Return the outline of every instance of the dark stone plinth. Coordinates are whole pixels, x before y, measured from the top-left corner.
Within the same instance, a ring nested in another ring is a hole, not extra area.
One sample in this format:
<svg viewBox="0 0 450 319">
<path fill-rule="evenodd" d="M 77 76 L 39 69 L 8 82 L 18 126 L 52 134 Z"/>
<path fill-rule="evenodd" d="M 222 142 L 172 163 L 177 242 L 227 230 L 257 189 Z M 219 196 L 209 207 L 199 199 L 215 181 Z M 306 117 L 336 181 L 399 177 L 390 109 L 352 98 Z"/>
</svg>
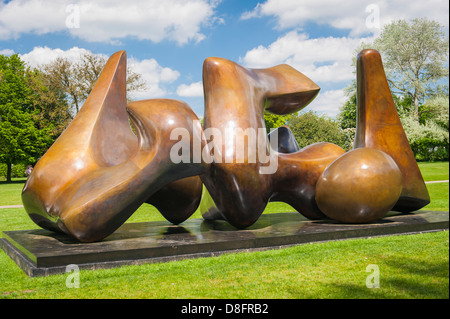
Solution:
<svg viewBox="0 0 450 319">
<path fill-rule="evenodd" d="M 66 265 L 75 264 L 82 269 L 92 269 L 116 267 L 124 265 L 166 261 L 219 255 L 227 252 L 250 251 L 277 248 L 304 243 L 354 238 L 449 229 L 449 212 L 418 211 L 410 214 L 389 215 L 381 220 L 368 224 L 344 224 L 329 220 L 311 221 L 296 213 L 263 214 L 253 226 L 240 231 L 224 221 L 209 221 L 201 219 L 190 219 L 178 226 L 173 225 L 166 221 L 135 223 L 126 223 L 114 233 L 102 241 L 94 243 L 81 243 L 64 235 L 40 229 L 19 231 L 6 231 L 0 242 L 1 248 L 30 276 L 40 276 L 65 272 Z"/>
</svg>

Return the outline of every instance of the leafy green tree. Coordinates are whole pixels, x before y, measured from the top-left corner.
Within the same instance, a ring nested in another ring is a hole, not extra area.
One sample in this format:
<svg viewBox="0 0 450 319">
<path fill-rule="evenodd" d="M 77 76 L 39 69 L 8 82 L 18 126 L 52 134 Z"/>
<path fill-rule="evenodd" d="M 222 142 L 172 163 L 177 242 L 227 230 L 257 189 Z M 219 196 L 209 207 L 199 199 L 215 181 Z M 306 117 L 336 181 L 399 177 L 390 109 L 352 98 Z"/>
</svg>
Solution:
<svg viewBox="0 0 450 319">
<path fill-rule="evenodd" d="M 348 100 L 341 106 L 340 111 L 337 116 L 337 119 L 340 125 L 343 130 L 351 128 L 356 128 L 357 116 L 357 102 L 356 83 L 354 80 L 345 90 L 348 97 Z M 413 107 L 412 102 L 412 98 L 409 96 L 400 96 L 392 94 L 393 99 L 398 113 L 400 117 L 408 116 L 410 114 Z"/>
<path fill-rule="evenodd" d="M 23 61 L 21 61 L 18 55 L 15 54 L 8 57 L 0 54 L 0 71 L 1 75 L 0 86 L 0 163 L 6 164 L 7 168 L 6 180 L 11 182 L 12 165 L 19 163 L 34 163 L 45 151 L 52 142 L 51 134 L 49 128 L 38 128 L 33 118 L 35 110 L 33 99 L 33 91 L 28 85 L 27 72 Z"/>
<path fill-rule="evenodd" d="M 343 130 L 351 128 L 356 128 L 357 114 L 357 109 L 356 102 L 357 104 L 356 85 L 356 81 L 353 81 L 351 85 L 344 90 L 349 99 L 341 106 L 340 111 L 337 116 L 337 119 L 340 125 Z"/>
<path fill-rule="evenodd" d="M 403 20 L 394 21 L 384 27 L 379 37 L 371 44 L 362 44 L 366 48 L 371 47 L 378 50 L 381 53 L 389 84 L 393 93 L 409 96 L 413 102 L 413 115 L 416 120 L 419 120 L 419 106 L 426 98 L 444 91 L 448 90 L 448 87 L 443 89 L 439 81 L 449 75 L 448 61 L 449 45 L 449 38 L 445 28 L 435 21 L 422 18 L 420 19 L 414 19 L 410 22 Z"/>
<path fill-rule="evenodd" d="M 410 145 L 415 157 L 419 161 L 432 161 L 449 160 L 449 131 L 444 129 L 433 120 L 429 120 L 422 124 L 417 122 L 413 117 L 409 116 L 401 119 L 403 127 L 408 138 Z"/>
<path fill-rule="evenodd" d="M 428 100 L 424 104 L 419 107 L 420 113 L 419 121 L 417 121 L 410 115 L 402 118 L 402 123 L 409 140 L 412 149 L 417 160 L 426 161 L 449 160 L 449 97 L 448 96 L 436 96 Z"/>
<path fill-rule="evenodd" d="M 273 129 L 280 127 L 287 124 L 293 116 L 291 114 L 285 115 L 277 115 L 269 113 L 264 113 L 264 117 L 266 129 L 267 129 L 267 133 L 270 133 L 270 130 Z"/>
<path fill-rule="evenodd" d="M 40 70 L 49 86 L 63 93 L 66 100 L 71 110 L 70 114 L 72 118 L 77 114 L 93 88 L 97 80 L 107 61 L 105 57 L 99 56 L 89 52 L 81 55 L 79 61 L 75 62 L 63 57 L 59 57 L 47 64 L 40 66 Z M 141 74 L 136 73 L 129 66 L 127 69 L 127 88 L 128 99 L 131 100 L 131 93 L 145 90 L 147 86 Z"/>
<path fill-rule="evenodd" d="M 448 52 L 449 38 L 445 30 L 438 22 L 425 19 L 415 19 L 409 22 L 402 20 L 395 21 L 385 26 L 380 35 L 373 43 L 364 43 L 356 49 L 353 65 L 356 66 L 356 56 L 361 50 L 369 48 L 377 49 L 381 53 L 386 74 L 397 110 L 417 160 L 448 160 L 448 82 L 443 81 L 449 75 L 448 62 Z M 352 130 L 356 125 L 356 83 L 355 81 L 346 89 L 348 100 L 342 107 L 338 117 L 342 130 Z"/>
<path fill-rule="evenodd" d="M 51 134 L 54 140 L 61 134 L 68 125 L 72 119 L 69 104 L 65 98 L 65 94 L 57 87 L 51 86 L 47 79 L 42 72 L 37 69 L 27 69 L 26 79 L 28 85 L 32 91 L 33 115 L 33 119 L 37 128 L 40 129 L 47 128 L 51 130 Z"/>
<path fill-rule="evenodd" d="M 336 144 L 348 150 L 348 145 L 345 145 L 345 141 L 344 132 L 342 131 L 338 122 L 323 115 L 319 115 L 311 110 L 305 113 L 300 113 L 291 117 L 288 125 L 292 131 L 300 147 L 302 148 L 317 142 L 328 142 Z"/>
</svg>

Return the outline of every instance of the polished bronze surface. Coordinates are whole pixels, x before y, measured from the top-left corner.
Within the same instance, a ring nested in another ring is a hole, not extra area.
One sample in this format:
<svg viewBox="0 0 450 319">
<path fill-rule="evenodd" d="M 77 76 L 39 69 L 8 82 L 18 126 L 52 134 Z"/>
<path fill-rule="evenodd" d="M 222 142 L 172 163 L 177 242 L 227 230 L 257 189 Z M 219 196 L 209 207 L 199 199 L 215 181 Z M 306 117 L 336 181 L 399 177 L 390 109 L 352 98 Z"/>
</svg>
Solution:
<svg viewBox="0 0 450 319">
<path fill-rule="evenodd" d="M 225 219 L 235 226 L 244 228 L 255 222 L 265 207 L 267 200 L 287 202 L 303 215 L 311 219 L 330 218 L 349 223 L 365 223 L 381 218 L 391 209 L 405 212 L 421 208 L 429 202 L 429 196 L 395 108 L 378 51 L 365 49 L 358 55 L 358 124 L 354 151 L 345 154 L 340 147 L 327 143 L 314 144 L 299 151 L 290 139 L 290 132 L 283 128 L 273 133 L 281 133 L 277 147 L 270 151 L 270 159 L 278 162 L 276 171 L 267 175 L 261 174 L 261 162 L 250 162 L 249 157 L 240 159 L 236 150 L 241 146 L 225 141 L 218 147 L 219 155 L 229 156 L 231 160 L 224 163 L 212 162 L 206 174 L 201 177 L 207 189 L 201 209 L 206 219 Z M 204 62 L 205 128 L 213 127 L 219 128 L 223 137 L 227 130 L 258 130 L 264 125 L 263 110 L 278 114 L 286 114 L 300 110 L 314 98 L 319 88 L 302 74 L 284 65 L 260 70 L 247 69 L 231 61 L 217 58 L 209 58 Z M 259 153 L 259 149 L 270 148 L 264 139 L 253 145 L 244 145 L 249 153 Z"/>
<path fill-rule="evenodd" d="M 349 223 L 359 223 L 370 222 L 383 217 L 390 209 L 405 212 L 417 210 L 428 204 L 430 200 L 428 192 L 404 131 L 395 107 L 385 74 L 380 54 L 376 50 L 368 49 L 360 52 L 357 58 L 357 125 L 354 149 L 339 158 L 326 169 L 317 183 L 316 200 L 320 209 L 330 218 Z"/>
<path fill-rule="evenodd" d="M 369 147 L 378 149 L 388 154 L 394 159 L 402 173 L 402 191 L 399 199 L 394 208 L 399 211 L 406 212 L 417 210 L 427 205 L 430 201 L 428 191 L 401 123 L 388 85 L 380 55 L 376 50 L 368 49 L 360 52 L 357 58 L 357 124 L 354 148 Z"/>
<path fill-rule="evenodd" d="M 179 179 L 196 175 L 202 172 L 202 164 L 192 163 L 174 163 L 169 159 L 171 147 L 178 141 L 169 139 L 173 128 L 186 128 L 192 138 L 198 138 L 198 134 L 193 134 L 198 118 L 188 105 L 179 101 L 165 99 L 147 100 L 130 103 L 126 108 L 126 53 L 122 51 L 116 53 L 109 59 L 94 88 L 83 107 L 69 126 L 36 165 L 23 190 L 22 198 L 26 211 L 35 222 L 43 228 L 65 232 L 84 242 L 100 240 L 113 232 L 143 203 L 148 200 L 161 208 L 161 213 L 177 223 L 181 222 L 194 212 L 196 201 L 192 197 L 200 198 L 199 178 L 195 177 L 173 185 L 168 185 Z M 165 186 L 177 189 L 181 194 L 185 194 L 184 200 L 189 204 L 186 211 L 181 206 L 174 214 L 175 205 L 164 205 L 164 198 L 155 199 L 151 196 Z M 129 116 L 134 126 L 137 136 L 133 134 L 129 124 Z M 188 191 L 181 190 L 187 185 Z"/>
<path fill-rule="evenodd" d="M 203 81 L 205 96 L 205 108 L 204 129 L 214 128 L 219 131 L 221 136 L 221 145 L 216 144 L 216 139 L 205 135 L 220 161 L 212 161 L 207 172 L 200 177 L 208 190 L 200 207 L 205 219 L 225 219 L 235 227 L 244 228 L 253 224 L 259 217 L 265 208 L 269 200 L 287 202 L 307 217 L 314 219 L 324 217 L 314 202 L 315 183 L 327 165 L 345 152 L 340 147 L 327 143 L 313 145 L 294 153 L 279 153 L 270 147 L 266 136 L 254 139 L 255 143 L 249 143 L 250 138 L 234 138 L 242 136 L 242 132 L 256 134 L 266 131 L 263 114 L 264 110 L 276 114 L 289 114 L 300 110 L 310 103 L 321 89 L 305 75 L 286 65 L 281 65 L 266 69 L 247 69 L 234 62 L 220 58 L 209 58 L 204 61 L 203 74 Z M 276 165 L 275 169 L 266 174 L 262 172 L 271 165 Z M 239 153 L 238 149 L 245 149 L 247 152 Z"/>
<path fill-rule="evenodd" d="M 385 216 L 396 203 L 402 190 L 402 175 L 395 161 L 387 154 L 376 149 L 368 148 L 361 148 L 350 151 L 341 156 L 325 169 L 318 181 L 316 187 L 316 200 L 319 208 L 325 215 L 332 219 L 347 223 L 361 223 L 372 222 Z"/>
<path fill-rule="evenodd" d="M 223 219 L 236 228 L 247 228 L 257 221 L 269 201 L 284 201 L 308 219 L 332 219 L 346 223 L 367 223 L 382 218 L 390 209 L 406 212 L 419 209 L 429 202 L 429 196 L 396 111 L 378 52 L 374 50 L 363 50 L 358 57 L 358 120 L 354 149 L 347 153 L 339 146 L 329 143 L 316 143 L 300 149 L 290 129 L 284 125 L 267 135 L 263 113 L 287 114 L 299 111 L 315 98 L 320 89 L 312 80 L 286 64 L 264 69 L 249 69 L 224 58 L 209 58 L 204 61 L 203 72 L 205 108 L 203 129 L 194 111 L 184 102 L 166 99 L 136 101 L 126 105 L 126 55 L 123 50 L 111 56 L 83 107 L 69 126 L 36 165 L 23 190 L 22 199 L 26 210 L 33 221 L 43 228 L 66 233 L 83 242 L 99 241 L 111 234 L 127 220 L 141 204 L 146 202 L 155 206 L 167 220 L 174 224 L 181 224 L 199 208 L 205 220 Z"/>
<path fill-rule="evenodd" d="M 150 204 L 151 204 L 157 208 L 167 220 L 174 224 L 179 224 L 183 222 L 193 214 L 197 209 L 200 203 L 203 185 L 199 176 L 192 176 L 175 181 L 163 187 L 156 192 L 149 198 L 145 201 Z"/>
<path fill-rule="evenodd" d="M 275 134 L 277 135 L 278 143 L 276 151 L 280 153 L 292 153 L 296 152 L 300 150 L 300 148 L 294 135 L 288 126 L 284 125 L 280 127 L 275 129 L 268 134 L 268 138 L 270 142 L 271 137 Z"/>
</svg>

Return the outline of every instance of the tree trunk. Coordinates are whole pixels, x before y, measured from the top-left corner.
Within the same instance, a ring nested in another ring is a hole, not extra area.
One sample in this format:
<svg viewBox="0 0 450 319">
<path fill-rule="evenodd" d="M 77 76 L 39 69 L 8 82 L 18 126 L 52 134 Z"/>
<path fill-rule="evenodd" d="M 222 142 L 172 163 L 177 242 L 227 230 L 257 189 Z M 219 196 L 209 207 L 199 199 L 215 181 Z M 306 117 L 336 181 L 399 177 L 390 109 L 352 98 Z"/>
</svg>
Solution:
<svg viewBox="0 0 450 319">
<path fill-rule="evenodd" d="M 6 182 L 10 182 L 12 181 L 11 176 L 12 178 L 12 163 L 6 163 L 7 167 L 7 171 Z"/>
<path fill-rule="evenodd" d="M 417 94 L 414 94 L 414 117 L 417 122 L 419 121 L 419 105 L 418 105 L 419 103 Z"/>
</svg>

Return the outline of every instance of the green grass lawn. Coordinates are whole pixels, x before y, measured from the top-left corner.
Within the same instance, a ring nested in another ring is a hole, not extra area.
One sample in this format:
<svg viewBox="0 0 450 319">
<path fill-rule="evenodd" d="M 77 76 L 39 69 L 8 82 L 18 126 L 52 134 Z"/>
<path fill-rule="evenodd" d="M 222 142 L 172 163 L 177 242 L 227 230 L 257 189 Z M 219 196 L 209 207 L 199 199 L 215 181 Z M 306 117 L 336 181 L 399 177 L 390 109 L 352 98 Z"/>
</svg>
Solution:
<svg viewBox="0 0 450 319">
<path fill-rule="evenodd" d="M 0 181 L 0 206 L 13 205 L 17 205 L 22 204 L 21 195 L 22 190 L 24 186 L 26 179 L 24 178 L 14 178 L 11 183 L 7 183 L 3 181 Z"/>
<path fill-rule="evenodd" d="M 421 171 L 423 177 L 425 181 L 430 181 L 449 180 L 449 162 L 419 162 L 418 164 Z"/>
<path fill-rule="evenodd" d="M 449 231 L 441 232 L 382 237 L 300 245 L 295 247 L 260 252 L 229 254 L 217 257 L 135 266 L 127 266 L 114 269 L 90 271 L 80 271 L 80 289 L 66 288 L 66 274 L 30 279 L 4 252 L 0 250 L 0 298 L 264 298 L 414 298 L 449 298 Z M 38 228 L 28 217 L 23 208 L 0 209 L 0 231 Z M 427 184 L 432 201 L 425 209 L 449 211 L 448 183 Z M 0 183 L 0 205 L 21 205 L 20 194 L 24 180 L 13 184 Z M 442 163 L 419 163 L 426 181 L 448 179 L 448 162 Z M 138 222 L 164 219 L 153 206 L 144 205 L 126 222 Z M 366 288 L 366 279 L 369 274 L 365 268 L 371 264 L 377 265 L 380 272 L 380 288 Z M 282 203 L 269 203 L 265 213 L 293 211 L 289 205 Z M 201 218 L 197 211 L 191 218 Z"/>
<path fill-rule="evenodd" d="M 250 298 L 254 299 L 279 298 L 421 298 L 449 298 L 448 283 L 448 232 L 382 237 L 300 245 L 295 247 L 269 251 L 223 255 L 218 257 L 136 266 L 129 266 L 108 270 L 80 271 L 80 288 L 66 288 L 66 274 L 45 277 L 28 278 L 5 254 L 0 254 L 0 266 L 2 270 L 0 274 L 0 298 Z M 367 288 L 366 283 L 368 265 L 378 265 L 380 288 Z"/>
</svg>

